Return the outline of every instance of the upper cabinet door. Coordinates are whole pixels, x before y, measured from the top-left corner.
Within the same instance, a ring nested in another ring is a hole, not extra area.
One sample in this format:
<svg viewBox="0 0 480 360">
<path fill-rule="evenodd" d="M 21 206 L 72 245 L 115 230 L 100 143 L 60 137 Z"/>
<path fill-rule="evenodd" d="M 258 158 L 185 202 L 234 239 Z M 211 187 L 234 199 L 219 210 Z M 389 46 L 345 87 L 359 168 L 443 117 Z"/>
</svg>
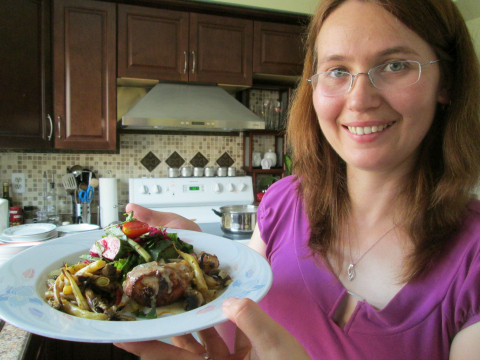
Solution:
<svg viewBox="0 0 480 360">
<path fill-rule="evenodd" d="M 0 148 L 31 149 L 42 149 L 52 147 L 53 129 L 51 124 L 48 120 L 51 104 L 50 87 L 51 75 L 45 65 L 50 62 L 50 21 L 48 1 L 14 0 L 0 0 L 0 101 Z"/>
<path fill-rule="evenodd" d="M 147 8 L 120 4 L 118 8 L 118 76 L 122 77 L 174 81 L 190 81 L 239 85 L 252 85 L 252 63 L 253 21 L 192 13 Z"/>
<path fill-rule="evenodd" d="M 249 20 L 190 13 L 190 72 L 189 79 L 192 81 L 239 85 L 252 85 L 252 50 L 253 22 Z"/>
<path fill-rule="evenodd" d="M 174 81 L 188 81 L 188 64 L 189 54 L 188 43 L 189 13 L 127 5 L 118 5 L 118 76 L 123 77 L 149 79 L 158 79 Z"/>
<path fill-rule="evenodd" d="M 303 70 L 304 52 L 302 38 L 303 27 L 295 25 L 281 24 L 258 21 L 254 21 L 254 56 L 253 73 L 264 74 L 295 76 L 300 76 Z"/>
<path fill-rule="evenodd" d="M 107 150 L 116 149 L 116 5 L 112 3 L 84 0 L 54 0 L 54 27 L 53 31 L 54 65 L 54 99 L 55 147 L 63 149 L 90 149 Z"/>
</svg>

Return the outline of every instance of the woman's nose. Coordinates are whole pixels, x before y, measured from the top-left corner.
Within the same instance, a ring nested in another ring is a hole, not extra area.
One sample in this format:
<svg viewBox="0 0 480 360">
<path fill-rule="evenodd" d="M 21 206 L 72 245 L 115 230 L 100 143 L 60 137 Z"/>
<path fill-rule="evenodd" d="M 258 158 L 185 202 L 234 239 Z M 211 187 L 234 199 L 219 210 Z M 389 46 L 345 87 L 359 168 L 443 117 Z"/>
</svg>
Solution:
<svg viewBox="0 0 480 360">
<path fill-rule="evenodd" d="M 358 73 L 354 76 L 352 85 L 350 91 L 346 94 L 348 107 L 353 110 L 360 111 L 366 108 L 375 107 L 379 106 L 380 102 L 380 98 L 378 89 L 373 85 L 370 78 L 367 73 Z"/>
</svg>

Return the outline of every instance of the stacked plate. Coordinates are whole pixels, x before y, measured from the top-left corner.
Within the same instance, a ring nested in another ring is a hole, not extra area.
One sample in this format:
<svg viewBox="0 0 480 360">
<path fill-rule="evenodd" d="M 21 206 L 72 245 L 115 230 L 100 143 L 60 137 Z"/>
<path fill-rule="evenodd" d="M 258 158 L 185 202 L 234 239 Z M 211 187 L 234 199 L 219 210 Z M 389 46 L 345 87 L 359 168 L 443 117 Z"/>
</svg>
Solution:
<svg viewBox="0 0 480 360">
<path fill-rule="evenodd" d="M 48 240 L 58 237 L 57 225 L 45 223 L 40 224 L 28 224 L 11 227 L 4 230 L 0 239 L 0 264 L 1 264 L 22 251 Z"/>
</svg>

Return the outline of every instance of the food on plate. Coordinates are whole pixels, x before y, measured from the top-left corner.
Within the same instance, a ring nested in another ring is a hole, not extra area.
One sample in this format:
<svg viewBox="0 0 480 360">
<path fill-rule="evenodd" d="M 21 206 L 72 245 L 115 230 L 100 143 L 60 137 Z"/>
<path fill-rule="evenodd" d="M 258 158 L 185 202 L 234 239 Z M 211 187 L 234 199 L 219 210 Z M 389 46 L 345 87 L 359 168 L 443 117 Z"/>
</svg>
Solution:
<svg viewBox="0 0 480 360">
<path fill-rule="evenodd" d="M 217 256 L 203 252 L 195 254 L 192 246 L 178 238 L 176 233 L 167 233 L 165 229 L 154 227 L 134 219 L 131 211 L 124 223 L 105 228 L 105 235 L 94 243 L 87 254 L 80 257 L 84 260 L 75 265 L 67 264 L 48 275 L 47 283 L 48 290 L 45 295 L 47 302 L 54 308 L 75 316 L 97 320 L 136 320 L 136 318 L 155 318 L 162 313 L 178 313 L 180 308 L 184 311 L 192 310 L 213 300 L 218 296 L 218 291 L 223 289 L 231 283 L 231 278 L 226 272 L 220 269 L 220 263 Z"/>
</svg>

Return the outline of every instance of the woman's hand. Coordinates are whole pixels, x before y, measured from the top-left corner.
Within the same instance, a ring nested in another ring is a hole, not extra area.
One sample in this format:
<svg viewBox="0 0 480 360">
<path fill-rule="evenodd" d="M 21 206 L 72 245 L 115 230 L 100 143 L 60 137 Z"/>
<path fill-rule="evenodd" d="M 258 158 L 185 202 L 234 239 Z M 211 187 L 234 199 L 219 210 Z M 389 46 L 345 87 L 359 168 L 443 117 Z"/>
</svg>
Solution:
<svg viewBox="0 0 480 360">
<path fill-rule="evenodd" d="M 236 299 L 232 298 L 226 300 L 223 305 L 223 310 L 227 317 L 237 325 L 234 354 L 230 354 L 227 346 L 213 327 L 197 332 L 203 344 L 198 343 L 192 335 L 188 335 L 172 338 L 172 342 L 177 347 L 158 341 L 152 341 L 132 343 L 117 343 L 116 346 L 133 353 L 147 360 L 204 360 L 203 353 L 208 352 L 211 360 L 242 360 L 246 359 L 253 360 L 312 360 L 294 337 L 288 333 L 285 329 L 264 313 L 256 303 L 249 299 Z"/>
<path fill-rule="evenodd" d="M 129 203 L 126 207 L 126 212 L 133 211 L 134 216 L 137 220 L 145 222 L 152 226 L 161 226 L 167 228 L 183 229 L 188 230 L 197 231 L 201 231 L 200 227 L 196 223 L 181 216 L 173 213 L 160 212 L 148 209 L 139 205 Z"/>
</svg>

